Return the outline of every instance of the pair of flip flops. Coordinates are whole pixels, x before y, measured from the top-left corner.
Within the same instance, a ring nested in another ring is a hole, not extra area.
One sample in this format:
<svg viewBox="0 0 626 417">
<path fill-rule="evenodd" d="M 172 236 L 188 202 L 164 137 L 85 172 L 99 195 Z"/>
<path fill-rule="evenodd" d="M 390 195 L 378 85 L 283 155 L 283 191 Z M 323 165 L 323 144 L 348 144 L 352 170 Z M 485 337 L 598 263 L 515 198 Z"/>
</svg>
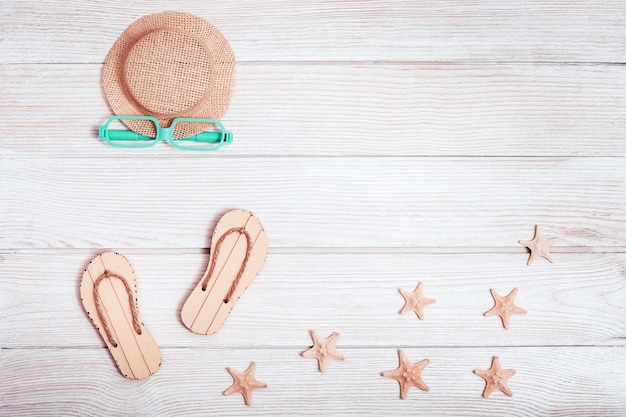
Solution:
<svg viewBox="0 0 626 417">
<path fill-rule="evenodd" d="M 124 256 L 113 252 L 104 252 L 95 257 L 84 271 L 80 287 L 81 300 L 86 311 L 108 348 L 121 373 L 129 379 L 144 379 L 155 373 L 161 365 L 161 352 L 143 321 L 138 311 L 136 279 L 132 265 Z M 268 248 L 267 237 L 259 220 L 250 212 L 243 210 L 231 210 L 219 220 L 213 233 L 209 263 L 205 273 L 186 300 L 181 311 L 182 323 L 193 332 L 206 335 L 217 332 L 240 297 L 259 272 L 265 260 Z"/>
</svg>

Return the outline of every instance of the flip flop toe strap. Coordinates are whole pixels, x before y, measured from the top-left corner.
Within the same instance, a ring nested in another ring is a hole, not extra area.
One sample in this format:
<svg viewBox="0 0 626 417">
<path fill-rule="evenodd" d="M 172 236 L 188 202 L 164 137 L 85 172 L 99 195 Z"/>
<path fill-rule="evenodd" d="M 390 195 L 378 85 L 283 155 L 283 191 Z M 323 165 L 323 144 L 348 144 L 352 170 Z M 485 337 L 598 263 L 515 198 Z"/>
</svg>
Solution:
<svg viewBox="0 0 626 417">
<path fill-rule="evenodd" d="M 106 271 L 98 277 L 94 282 L 93 287 L 93 293 L 97 314 L 100 321 L 110 343 L 113 347 L 117 347 L 118 345 L 114 338 L 110 327 L 105 318 L 105 311 L 99 295 L 99 286 L 104 279 L 109 278 L 115 278 L 122 282 L 128 296 L 134 329 L 140 336 L 142 333 L 136 306 L 132 291 L 126 279 L 123 277 L 109 271 Z"/>
<path fill-rule="evenodd" d="M 219 239 L 212 250 L 212 256 L 210 268 L 202 283 L 202 291 L 206 291 L 207 286 L 210 279 L 213 275 L 215 269 L 216 261 L 219 255 L 219 251 L 222 244 L 226 237 L 234 233 L 238 233 L 246 237 L 246 253 L 235 280 L 233 282 L 224 300 L 224 302 L 228 303 L 244 272 L 250 256 L 252 248 L 252 240 L 247 230 L 243 227 L 234 227 L 225 232 Z"/>
</svg>

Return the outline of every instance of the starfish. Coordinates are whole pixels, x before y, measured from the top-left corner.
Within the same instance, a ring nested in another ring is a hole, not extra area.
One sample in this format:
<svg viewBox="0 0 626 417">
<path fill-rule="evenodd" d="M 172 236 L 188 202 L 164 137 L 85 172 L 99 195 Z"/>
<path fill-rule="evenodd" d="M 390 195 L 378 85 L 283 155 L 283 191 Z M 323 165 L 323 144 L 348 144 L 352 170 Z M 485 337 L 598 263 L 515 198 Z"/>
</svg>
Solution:
<svg viewBox="0 0 626 417">
<path fill-rule="evenodd" d="M 484 316 L 492 316 L 496 315 L 500 316 L 503 325 L 505 329 L 508 329 L 510 317 L 514 314 L 525 314 L 528 312 L 514 304 L 514 299 L 518 292 L 518 288 L 514 288 L 507 296 L 501 297 L 494 289 L 489 289 L 494 300 L 495 304 L 490 310 L 484 313 Z"/>
<path fill-rule="evenodd" d="M 552 257 L 550 253 L 550 248 L 559 238 L 545 238 L 541 233 L 539 226 L 535 225 L 535 235 L 533 239 L 529 241 L 523 240 L 518 241 L 520 244 L 527 247 L 530 251 L 530 255 L 526 265 L 530 265 L 536 257 L 543 257 L 551 263 L 553 263 Z"/>
<path fill-rule="evenodd" d="M 427 305 L 432 304 L 436 302 L 436 300 L 424 297 L 423 292 L 422 284 L 423 283 L 419 282 L 416 288 L 412 293 L 401 289 L 399 291 L 405 300 L 405 304 L 399 314 L 404 314 L 411 311 L 414 311 L 419 319 L 422 320 L 424 319 L 423 314 L 423 308 Z"/>
<path fill-rule="evenodd" d="M 487 370 L 474 370 L 473 373 L 484 379 L 486 384 L 482 395 L 485 399 L 496 389 L 501 391 L 508 396 L 513 396 L 512 392 L 508 386 L 507 381 L 511 376 L 515 375 L 516 371 L 511 369 L 509 370 L 501 368 L 499 362 L 499 358 L 495 355 L 492 359 L 491 367 Z"/>
<path fill-rule="evenodd" d="M 346 358 L 341 353 L 337 351 L 335 345 L 340 335 L 336 332 L 333 332 L 328 338 L 324 339 L 320 338 L 316 331 L 311 331 L 311 336 L 314 343 L 314 346 L 300 354 L 304 357 L 311 358 L 316 358 L 318 361 L 319 370 L 322 372 L 326 372 L 327 362 L 330 359 L 334 359 L 342 361 Z"/>
<path fill-rule="evenodd" d="M 222 394 L 226 395 L 230 395 L 237 392 L 242 394 L 246 405 L 251 406 L 251 399 L 252 391 L 259 388 L 267 388 L 266 384 L 259 381 L 255 378 L 254 373 L 256 366 L 255 362 L 251 362 L 248 368 L 245 372 L 241 373 L 231 368 L 227 368 L 228 372 L 230 373 L 234 380 L 233 384 Z"/>
<path fill-rule="evenodd" d="M 426 359 L 416 363 L 411 363 L 405 354 L 402 350 L 398 350 L 399 362 L 399 366 L 394 370 L 386 371 L 381 374 L 383 377 L 395 379 L 400 383 L 400 399 L 406 399 L 410 387 L 413 386 L 425 391 L 429 391 L 429 388 L 422 379 L 421 374 L 430 361 Z"/>
</svg>

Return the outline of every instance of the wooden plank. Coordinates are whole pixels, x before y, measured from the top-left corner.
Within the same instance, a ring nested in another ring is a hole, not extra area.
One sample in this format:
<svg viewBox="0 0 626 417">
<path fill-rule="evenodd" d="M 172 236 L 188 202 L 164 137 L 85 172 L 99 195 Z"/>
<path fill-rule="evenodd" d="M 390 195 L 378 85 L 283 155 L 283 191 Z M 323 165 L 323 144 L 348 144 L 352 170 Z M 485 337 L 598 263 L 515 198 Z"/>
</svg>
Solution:
<svg viewBox="0 0 626 417">
<path fill-rule="evenodd" d="M 621 66 L 605 66 L 406 64 L 321 65 L 315 64 L 245 64 L 239 66 L 235 93 L 224 123 L 235 135 L 234 143 L 219 150 L 218 156 L 358 155 L 379 156 L 452 156 L 626 156 L 626 144 L 624 140 L 626 99 L 625 68 Z M 4 93 L 0 98 L 0 156 L 29 157 L 83 157 L 87 156 L 149 158 L 165 156 L 190 158 L 207 156 L 177 151 L 163 143 L 150 150 L 133 151 L 113 149 L 97 140 L 97 127 L 111 115 L 100 86 L 100 65 L 20 65 L 0 66 L 0 86 Z"/>
<path fill-rule="evenodd" d="M 161 159 L 158 164 L 148 159 L 60 159 L 4 160 L 0 168 L 0 210 L 1 248 L 198 248 L 207 247 L 215 222 L 230 208 L 243 208 L 254 212 L 263 224 L 268 236 L 270 248 L 300 247 L 397 247 L 506 248 L 516 253 L 525 252 L 517 241 L 532 238 L 535 223 L 544 226 L 545 236 L 560 238 L 553 251 L 565 250 L 582 252 L 626 246 L 626 161 L 622 158 L 568 158 L 558 159 L 514 158 L 234 158 L 209 157 L 188 159 Z"/>
<path fill-rule="evenodd" d="M 497 0 L 439 2 L 434 0 L 417 2 L 371 1 L 346 2 L 328 1 L 265 1 L 261 6 L 257 2 L 223 1 L 218 6 L 198 0 L 178 4 L 176 9 L 196 14 L 209 20 L 221 30 L 229 41 L 239 61 L 449 61 L 468 60 L 493 61 L 622 62 L 626 61 L 625 30 L 622 22 L 626 15 L 626 6 L 620 0 L 592 1 L 532 1 L 504 2 Z M 112 0 L 71 4 L 58 0 L 3 2 L 0 15 L 3 39 L 4 62 L 65 63 L 102 62 L 112 44 L 128 25 L 143 15 L 172 9 L 171 3 L 164 0 L 147 3 L 135 0 L 122 3 Z"/>
<path fill-rule="evenodd" d="M 239 301 L 220 331 L 211 336 L 200 336 L 187 330 L 179 319 L 182 305 L 206 267 L 209 255 L 142 250 L 125 253 L 137 274 L 139 311 L 159 347 L 186 348 L 243 348 L 307 346 L 310 342 L 309 331 L 316 330 L 324 336 L 338 330 L 343 346 L 547 346 L 600 344 L 613 343 L 626 336 L 626 317 L 623 313 L 626 297 L 623 272 L 626 268 L 626 254 L 558 254 L 557 263 L 538 262 L 527 268 L 523 254 L 418 254 L 402 253 L 362 254 L 270 253 L 264 268 Z M 30 253 L 3 254 L 0 263 L 0 342 L 1 348 L 70 347 L 99 347 L 105 345 L 84 312 L 79 299 L 78 288 L 83 269 L 95 252 L 47 250 Z M 520 289 L 515 303 L 529 311 L 525 316 L 513 316 L 509 330 L 504 330 L 498 318 L 482 316 L 494 305 L 489 288 L 505 294 L 515 287 Z M 424 282 L 424 294 L 438 302 L 425 308 L 423 322 L 413 315 L 399 315 L 404 302 L 397 289 L 413 290 L 419 281 Z"/>
<path fill-rule="evenodd" d="M 380 372 L 398 367 L 396 348 L 356 349 L 338 345 L 347 361 L 331 363 L 326 373 L 317 372 L 315 361 L 298 356 L 300 348 L 280 349 L 165 349 L 163 366 L 159 373 L 140 383 L 123 379 L 111 365 L 105 349 L 0 349 L 0 391 L 0 408 L 5 415 L 119 415 L 121 408 L 129 415 L 146 415 L 295 416 L 404 416 L 418 413 L 431 416 L 486 416 L 588 415 L 623 416 L 626 412 L 626 368 L 617 365 L 626 361 L 626 347 L 502 348 L 439 349 L 419 348 L 403 349 L 413 362 L 429 357 L 431 362 L 421 375 L 430 387 L 429 393 L 411 388 L 407 400 L 400 400 L 397 382 L 380 376 Z M 492 355 L 498 355 L 504 368 L 517 371 L 509 381 L 512 398 L 495 391 L 487 400 L 480 396 L 485 382 L 472 373 L 472 369 L 487 369 Z M 230 367 L 243 371 L 252 360 L 257 363 L 256 378 L 269 386 L 253 392 L 251 407 L 246 407 L 240 395 L 222 396 L 233 381 L 225 368 Z"/>
</svg>

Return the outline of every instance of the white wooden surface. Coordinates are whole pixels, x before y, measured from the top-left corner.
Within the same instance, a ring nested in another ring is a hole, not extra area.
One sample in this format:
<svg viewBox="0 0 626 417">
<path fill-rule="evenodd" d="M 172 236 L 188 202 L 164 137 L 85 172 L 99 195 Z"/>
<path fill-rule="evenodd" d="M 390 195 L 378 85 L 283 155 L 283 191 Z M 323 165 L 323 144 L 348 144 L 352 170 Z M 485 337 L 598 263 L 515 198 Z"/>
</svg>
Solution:
<svg viewBox="0 0 626 417">
<path fill-rule="evenodd" d="M 626 77 L 626 5 L 620 1 L 391 1 L 141 2 L 2 1 L 0 20 L 0 415 L 221 415 L 302 416 L 321 415 L 626 416 Z M 230 41 L 238 61 L 236 91 L 224 122 L 235 134 L 235 143 L 210 156 L 178 152 L 163 144 L 147 151 L 110 149 L 95 139 L 96 127 L 110 115 L 100 87 L 101 64 L 110 46 L 127 26 L 142 15 L 173 8 L 202 16 L 216 25 Z M 77 291 L 83 269 L 94 255 L 107 249 L 118 250 L 132 261 L 138 278 L 139 309 L 163 353 L 163 368 L 147 381 L 128 381 L 120 375 L 81 306 Z M 251 209 L 262 221 L 271 244 L 266 264 L 217 335 L 203 337 L 187 331 L 178 318 L 183 302 L 207 266 L 210 235 L 220 215 L 232 208 Z M 400 401 L 398 384 L 379 375 L 396 367 L 399 347 L 414 361 L 431 359 L 423 375 L 431 391 L 410 390 L 408 400 Z M 330 363 L 326 374 L 317 372 L 315 361 L 298 356 L 311 345 L 309 331 L 342 333 L 337 346 L 347 361 Z M 482 399 L 483 382 L 471 370 L 487 368 L 493 355 L 518 373 L 510 380 L 513 398 L 497 393 Z M 244 370 L 252 360 L 257 363 L 256 377 L 269 385 L 253 394 L 253 407 L 246 408 L 241 397 L 221 395 L 232 382 L 226 367 Z M 481 316 L 492 306 L 489 288 L 505 293 L 518 286 L 517 301 L 529 314 L 512 318 L 510 330 L 503 330 L 497 318 Z M 555 265 L 541 259 L 526 267 L 527 253 L 516 241 L 531 238 L 535 223 L 560 240 L 553 248 Z M 403 301 L 397 288 L 413 289 L 419 280 L 436 303 L 425 309 L 426 320 L 399 314 Z"/>
</svg>

